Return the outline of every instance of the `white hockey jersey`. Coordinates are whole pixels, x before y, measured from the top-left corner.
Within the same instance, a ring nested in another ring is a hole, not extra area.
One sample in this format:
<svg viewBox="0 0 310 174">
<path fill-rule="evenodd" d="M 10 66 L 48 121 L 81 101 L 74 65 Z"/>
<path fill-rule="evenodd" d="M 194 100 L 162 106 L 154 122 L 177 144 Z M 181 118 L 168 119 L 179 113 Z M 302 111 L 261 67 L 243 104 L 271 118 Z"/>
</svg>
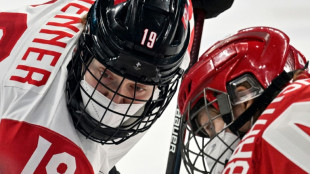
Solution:
<svg viewBox="0 0 310 174">
<path fill-rule="evenodd" d="M 42 174 L 47 173 L 104 174 L 108 174 L 109 170 L 139 141 L 145 133 L 141 133 L 118 145 L 102 145 L 87 139 L 77 131 L 74 127 L 66 105 L 65 84 L 67 77 L 67 65 L 72 57 L 74 46 L 82 31 L 81 19 L 86 15 L 94 0 L 51 0 L 42 4 L 32 5 L 19 9 L 0 11 L 0 128 L 0 174 L 14 174 L 18 173 L 27 174 L 33 173 Z M 184 16 L 191 21 L 191 35 L 193 38 L 193 20 L 191 2 Z M 184 62 L 185 66 L 189 60 Z"/>
<path fill-rule="evenodd" d="M 47 3 L 29 6 L 22 9 L 2 11 L 0 13 L 0 116 L 0 174 L 12 174 L 21 173 L 25 174 L 36 173 L 40 174 L 47 173 L 71 173 L 80 174 L 102 173 L 107 174 L 119 159 L 127 153 L 144 134 L 140 134 L 119 145 L 103 145 L 88 140 L 74 128 L 66 106 L 65 85 L 67 74 L 66 66 L 72 57 L 74 46 L 82 30 L 81 18 L 86 15 L 94 0 L 52 0 Z"/>
<path fill-rule="evenodd" d="M 223 172 L 225 174 L 239 173 L 246 174 L 267 174 L 276 173 L 274 174 L 310 173 L 310 153 L 309 149 L 310 145 L 310 79 L 306 79 L 302 80 L 299 80 L 287 86 L 273 101 L 262 114 L 254 125 L 241 141 L 235 150 Z"/>
</svg>

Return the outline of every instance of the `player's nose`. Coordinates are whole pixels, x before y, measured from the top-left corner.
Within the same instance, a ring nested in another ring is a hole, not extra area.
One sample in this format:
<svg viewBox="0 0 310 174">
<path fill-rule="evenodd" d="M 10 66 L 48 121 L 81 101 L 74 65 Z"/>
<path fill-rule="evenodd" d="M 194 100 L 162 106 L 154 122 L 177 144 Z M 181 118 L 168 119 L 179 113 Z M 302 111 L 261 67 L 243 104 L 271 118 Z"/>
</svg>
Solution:
<svg viewBox="0 0 310 174">
<path fill-rule="evenodd" d="M 123 84 L 121 85 L 120 85 L 116 91 L 109 91 L 107 92 L 106 97 L 107 97 L 115 103 L 122 104 L 128 103 L 129 102 L 130 94 L 130 90 L 125 86 L 127 85 Z"/>
</svg>

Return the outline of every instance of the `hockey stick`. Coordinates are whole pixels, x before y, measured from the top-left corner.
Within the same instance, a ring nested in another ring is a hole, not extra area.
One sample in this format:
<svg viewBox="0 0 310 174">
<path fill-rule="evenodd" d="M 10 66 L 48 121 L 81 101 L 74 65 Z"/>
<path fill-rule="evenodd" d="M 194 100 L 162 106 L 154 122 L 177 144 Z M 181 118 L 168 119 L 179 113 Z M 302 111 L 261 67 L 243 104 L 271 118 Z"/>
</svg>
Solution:
<svg viewBox="0 0 310 174">
<path fill-rule="evenodd" d="M 169 151 L 168 160 L 166 170 L 166 174 L 179 174 L 181 163 L 181 149 L 180 149 L 183 138 L 182 136 L 181 138 L 182 132 L 181 127 L 182 123 L 181 120 L 181 115 L 178 107 L 177 106 L 174 120 L 174 124 L 172 132 L 171 141 Z M 199 9 L 194 9 L 195 24 L 194 29 L 194 38 L 192 48 L 190 54 L 190 64 L 187 70 L 196 63 L 198 59 L 201 40 L 205 16 L 205 12 L 203 10 Z"/>
</svg>

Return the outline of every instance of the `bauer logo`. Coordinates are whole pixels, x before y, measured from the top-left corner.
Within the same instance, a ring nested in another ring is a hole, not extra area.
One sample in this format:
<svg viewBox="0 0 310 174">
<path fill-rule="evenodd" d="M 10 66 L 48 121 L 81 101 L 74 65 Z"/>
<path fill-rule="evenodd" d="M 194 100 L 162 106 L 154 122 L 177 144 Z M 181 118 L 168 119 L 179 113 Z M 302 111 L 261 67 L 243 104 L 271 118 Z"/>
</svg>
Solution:
<svg viewBox="0 0 310 174">
<path fill-rule="evenodd" d="M 170 152 L 175 153 L 178 140 L 178 133 L 180 128 L 181 118 L 180 120 L 181 116 L 179 109 L 177 107 L 176 112 L 174 123 L 172 135 L 170 147 Z"/>
</svg>

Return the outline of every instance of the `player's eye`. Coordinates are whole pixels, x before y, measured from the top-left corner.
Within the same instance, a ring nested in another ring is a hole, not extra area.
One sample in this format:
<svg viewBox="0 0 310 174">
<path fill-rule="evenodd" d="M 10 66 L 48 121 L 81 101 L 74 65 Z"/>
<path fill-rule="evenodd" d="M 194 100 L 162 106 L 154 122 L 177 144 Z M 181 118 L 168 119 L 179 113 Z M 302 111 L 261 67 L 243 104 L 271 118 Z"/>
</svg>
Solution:
<svg viewBox="0 0 310 174">
<path fill-rule="evenodd" d="M 134 91 L 140 93 L 145 91 L 147 89 L 142 85 L 136 84 L 138 85 L 132 84 L 131 87 Z"/>
<path fill-rule="evenodd" d="M 142 86 L 138 86 L 137 84 L 136 89 L 136 91 L 141 92 L 147 90 Z"/>
<path fill-rule="evenodd" d="M 100 73 L 102 77 L 102 78 L 111 79 L 112 77 L 111 72 L 110 72 L 107 70 L 101 70 Z"/>
<path fill-rule="evenodd" d="M 102 77 L 105 78 L 109 78 L 111 76 L 109 74 L 105 72 L 101 72 Z"/>
</svg>

